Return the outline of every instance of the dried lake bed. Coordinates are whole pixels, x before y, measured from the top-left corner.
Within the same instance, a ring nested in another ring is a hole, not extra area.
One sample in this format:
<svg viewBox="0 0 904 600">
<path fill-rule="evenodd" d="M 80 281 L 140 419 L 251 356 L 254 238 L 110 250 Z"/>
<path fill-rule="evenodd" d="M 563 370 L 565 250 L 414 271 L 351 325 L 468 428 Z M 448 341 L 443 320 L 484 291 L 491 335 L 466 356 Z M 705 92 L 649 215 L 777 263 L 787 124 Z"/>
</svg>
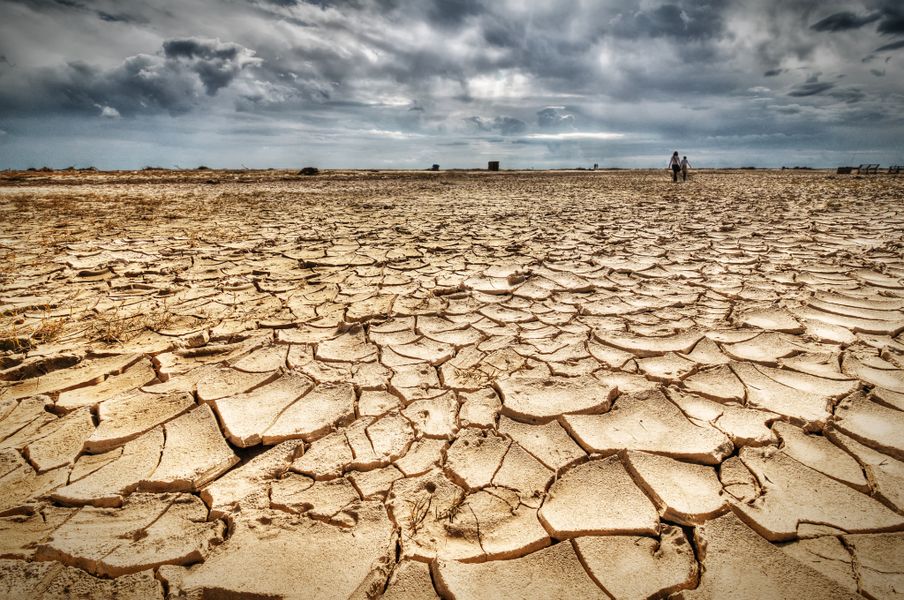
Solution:
<svg viewBox="0 0 904 600">
<path fill-rule="evenodd" d="M 900 598 L 904 586 L 904 178 L 837 176 L 825 171 L 699 171 L 688 183 L 672 184 L 665 171 L 529 172 L 326 172 L 310 178 L 287 171 L 3 172 L 0 182 L 0 598 L 653 598 Z"/>
</svg>

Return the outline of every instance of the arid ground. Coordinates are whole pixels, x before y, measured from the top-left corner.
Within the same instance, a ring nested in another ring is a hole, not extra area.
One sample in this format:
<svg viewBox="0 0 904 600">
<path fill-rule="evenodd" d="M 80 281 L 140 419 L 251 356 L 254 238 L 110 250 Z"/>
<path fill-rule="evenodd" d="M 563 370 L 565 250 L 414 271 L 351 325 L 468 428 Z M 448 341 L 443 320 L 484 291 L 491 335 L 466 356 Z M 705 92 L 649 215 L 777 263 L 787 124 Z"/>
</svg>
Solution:
<svg viewBox="0 0 904 600">
<path fill-rule="evenodd" d="M 519 598 L 901 598 L 904 587 L 904 177 L 835 175 L 824 171 L 716 171 L 695 173 L 687 184 L 672 184 L 665 172 L 330 172 L 309 178 L 285 171 L 4 173 L 0 177 L 0 595 L 5 598 Z"/>
</svg>

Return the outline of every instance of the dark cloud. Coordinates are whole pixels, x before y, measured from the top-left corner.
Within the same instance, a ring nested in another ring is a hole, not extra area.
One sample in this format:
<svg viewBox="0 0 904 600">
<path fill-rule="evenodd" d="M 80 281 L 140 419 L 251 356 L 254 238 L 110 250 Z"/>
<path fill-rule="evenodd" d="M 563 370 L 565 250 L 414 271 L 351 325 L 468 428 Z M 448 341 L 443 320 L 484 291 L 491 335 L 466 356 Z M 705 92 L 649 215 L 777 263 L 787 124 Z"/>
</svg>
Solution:
<svg viewBox="0 0 904 600">
<path fill-rule="evenodd" d="M 109 10 L 96 6 L 100 3 L 89 0 L 84 2 L 72 0 L 4 0 L 9 2 L 28 6 L 37 11 L 48 12 L 56 11 L 61 12 L 89 14 L 102 21 L 110 23 L 137 24 L 148 23 L 145 19 L 124 12 L 113 2 L 105 3 L 110 6 Z"/>
<path fill-rule="evenodd" d="M 858 88 L 853 87 L 849 88 L 832 90 L 829 95 L 836 99 L 849 104 L 857 103 L 862 101 L 866 98 L 866 94 Z"/>
<path fill-rule="evenodd" d="M 124 13 L 111 13 L 104 11 L 97 11 L 97 15 L 102 21 L 113 23 L 140 23 L 144 21 Z"/>
<path fill-rule="evenodd" d="M 722 14 L 720 8 L 723 2 L 713 1 L 666 3 L 648 10 L 631 10 L 618 14 L 610 31 L 614 35 L 625 37 L 647 36 L 654 37 L 670 37 L 694 39 L 717 37 L 723 33 Z"/>
<path fill-rule="evenodd" d="M 482 3 L 478 0 L 432 0 L 429 4 L 427 13 L 431 21 L 445 27 L 451 27 L 460 25 L 465 19 L 471 16 L 479 14 L 483 10 Z"/>
<path fill-rule="evenodd" d="M 559 131 L 563 130 L 574 129 L 575 121 L 575 115 L 565 112 L 565 107 L 547 107 L 537 112 L 537 120 L 538 126 L 542 129 Z"/>
<path fill-rule="evenodd" d="M 893 42 L 882 46 L 876 49 L 874 52 L 883 52 L 892 51 L 904 48 L 904 40 L 898 40 L 900 41 Z"/>
<path fill-rule="evenodd" d="M 795 97 L 806 97 L 821 94 L 835 87 L 836 83 L 827 82 L 809 81 L 809 82 L 799 85 L 787 94 L 788 96 Z"/>
<path fill-rule="evenodd" d="M 811 29 L 815 31 L 826 32 L 833 32 L 857 29 L 879 20 L 883 16 L 879 13 L 875 13 L 864 15 L 859 15 L 848 11 L 844 11 L 829 16 L 812 25 Z"/>
<path fill-rule="evenodd" d="M 764 78 L 765 77 L 775 77 L 785 72 L 785 69 L 769 69 L 763 73 Z"/>
<path fill-rule="evenodd" d="M 24 103 L 21 99 L 6 97 L 0 91 L 0 104 L 17 111 L 46 110 L 57 109 L 106 116 L 164 112 L 173 115 L 187 113 L 200 103 L 199 91 L 203 90 L 208 96 L 212 96 L 232 82 L 245 68 L 260 64 L 253 51 L 242 46 L 213 39 L 185 38 L 164 41 L 161 54 L 154 55 L 140 54 L 127 58 L 116 68 L 102 69 L 85 62 L 73 61 L 59 68 L 41 71 L 31 77 L 33 88 L 29 91 L 37 95 L 31 103 Z"/>
<path fill-rule="evenodd" d="M 898 0 L 884 0 L 881 4 L 880 10 L 882 14 L 882 18 L 877 29 L 880 33 L 892 35 L 904 34 L 904 5 Z"/>
<path fill-rule="evenodd" d="M 217 91 L 228 85 L 246 67 L 259 64 L 260 60 L 254 56 L 254 51 L 234 43 L 226 43 L 216 40 L 195 38 L 170 39 L 163 43 L 163 52 L 166 59 L 188 68 L 196 73 L 203 83 L 208 95 L 215 95 Z"/>
<path fill-rule="evenodd" d="M 474 116 L 465 120 L 481 131 L 484 132 L 496 132 L 504 136 L 518 135 L 527 131 L 527 125 L 523 120 L 508 116 L 498 116 L 491 119 Z"/>
</svg>

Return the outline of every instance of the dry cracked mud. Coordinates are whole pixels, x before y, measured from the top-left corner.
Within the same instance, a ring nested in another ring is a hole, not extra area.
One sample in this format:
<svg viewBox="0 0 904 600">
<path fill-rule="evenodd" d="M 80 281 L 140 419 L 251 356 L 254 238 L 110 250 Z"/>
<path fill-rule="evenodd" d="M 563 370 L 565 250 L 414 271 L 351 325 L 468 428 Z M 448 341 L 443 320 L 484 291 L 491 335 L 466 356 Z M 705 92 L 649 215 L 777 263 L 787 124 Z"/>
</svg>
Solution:
<svg viewBox="0 0 904 600">
<path fill-rule="evenodd" d="M 904 179 L 889 177 L 836 177 L 825 172 L 700 172 L 693 182 L 675 187 L 656 172 L 467 173 L 333 172 L 306 179 L 282 171 L 0 174 L 0 598 L 666 598 L 903 598 L 904 585 Z"/>
</svg>

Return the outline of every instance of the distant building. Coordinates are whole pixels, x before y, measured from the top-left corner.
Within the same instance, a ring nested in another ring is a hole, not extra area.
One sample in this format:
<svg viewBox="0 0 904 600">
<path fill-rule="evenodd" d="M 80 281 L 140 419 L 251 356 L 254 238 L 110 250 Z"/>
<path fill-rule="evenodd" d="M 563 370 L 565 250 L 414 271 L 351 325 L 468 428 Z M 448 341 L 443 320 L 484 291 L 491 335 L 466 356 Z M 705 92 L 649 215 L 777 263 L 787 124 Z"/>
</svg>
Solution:
<svg viewBox="0 0 904 600">
<path fill-rule="evenodd" d="M 430 170 L 433 171 L 439 171 L 440 169 L 440 165 L 438 164 L 433 164 Z"/>
<path fill-rule="evenodd" d="M 499 171 L 500 163 L 499 161 L 489 161 L 488 164 L 488 170 L 491 171 Z"/>
</svg>

